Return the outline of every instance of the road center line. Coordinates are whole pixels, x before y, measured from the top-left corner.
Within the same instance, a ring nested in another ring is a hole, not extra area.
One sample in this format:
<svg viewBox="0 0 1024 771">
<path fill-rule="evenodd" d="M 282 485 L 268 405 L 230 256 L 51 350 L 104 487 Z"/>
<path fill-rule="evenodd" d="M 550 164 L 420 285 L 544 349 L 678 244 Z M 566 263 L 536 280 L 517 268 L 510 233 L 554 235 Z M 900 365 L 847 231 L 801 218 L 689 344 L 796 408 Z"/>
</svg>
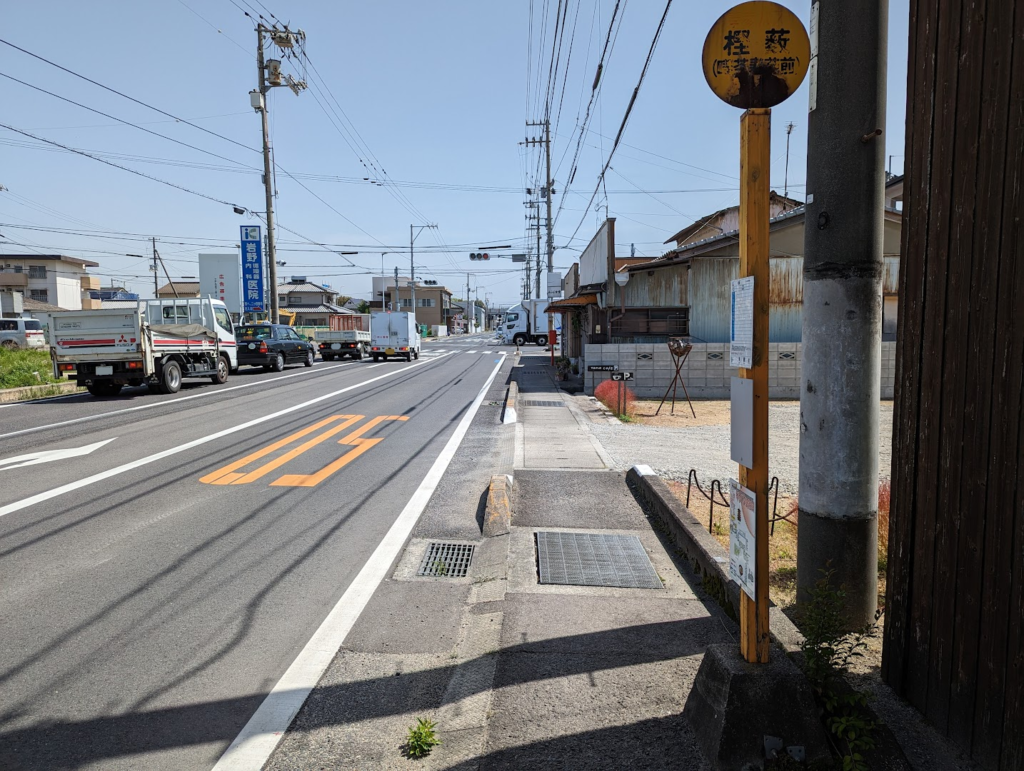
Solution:
<svg viewBox="0 0 1024 771">
<path fill-rule="evenodd" d="M 391 371 L 381 375 L 281 410 L 214 433 L 206 436 L 93 475 L 0 507 L 0 517 L 101 481 L 180 453 L 232 434 L 305 408 L 347 392 L 408 371 L 419 366 L 434 363 L 436 359 L 429 362 L 423 362 Z"/>
<path fill-rule="evenodd" d="M 340 367 L 352 366 L 354 362 L 331 365 L 310 370 L 306 370 L 267 380 L 262 380 L 181 397 L 122 409 L 100 414 L 87 416 L 37 427 L 21 430 L 0 435 L 0 439 L 37 432 L 53 428 L 90 421 L 125 413 L 175 404 L 185 401 L 276 382 L 295 377 L 308 375 Z"/>
<path fill-rule="evenodd" d="M 404 545 L 468 431 L 469 427 L 504 360 L 503 354 L 452 435 L 408 503 L 364 566 L 315 633 L 215 765 L 213 771 L 249 771 L 263 767 L 307 697 L 319 680 Z"/>
</svg>

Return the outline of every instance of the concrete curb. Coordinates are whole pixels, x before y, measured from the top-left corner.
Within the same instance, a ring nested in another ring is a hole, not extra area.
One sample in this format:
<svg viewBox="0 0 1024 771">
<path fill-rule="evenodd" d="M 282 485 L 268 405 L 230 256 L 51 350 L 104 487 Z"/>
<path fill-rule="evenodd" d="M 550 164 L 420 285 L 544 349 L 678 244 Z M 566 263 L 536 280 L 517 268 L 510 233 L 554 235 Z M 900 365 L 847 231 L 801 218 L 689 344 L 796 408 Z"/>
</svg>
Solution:
<svg viewBox="0 0 1024 771">
<path fill-rule="evenodd" d="M 738 620 L 740 587 L 728 576 L 728 553 L 704 528 L 702 524 L 675 497 L 664 482 L 649 466 L 636 465 L 627 472 L 627 482 L 632 484 L 665 525 L 670 535 L 702 580 L 703 587 L 726 611 L 734 620 Z M 865 754 L 870 767 L 908 771 L 912 767 L 891 728 L 879 718 L 873 708 L 869 706 L 867 711 L 877 724 L 876 747 Z M 801 632 L 778 607 L 771 606 L 769 624 L 772 641 L 782 648 L 788 658 L 803 671 L 803 656 L 800 646 L 804 639 Z M 843 689 L 851 689 L 844 679 Z"/>
<path fill-rule="evenodd" d="M 75 393 L 78 389 L 77 383 L 73 382 L 41 384 L 40 385 L 0 390 L 0 403 L 8 403 L 32 399 L 41 396 L 50 396 Z"/>
<path fill-rule="evenodd" d="M 740 587 L 730 578 L 728 553 L 681 502 L 677 500 L 664 481 L 647 466 L 637 465 L 627 472 L 627 481 L 635 485 L 641 496 L 668 529 L 669 534 L 702 582 L 703 587 L 735 621 L 739 618 Z M 772 606 L 769 623 L 772 638 L 791 657 L 800 654 L 800 644 L 804 640 L 799 630 L 779 608 Z"/>
<path fill-rule="evenodd" d="M 502 414 L 502 424 L 516 423 L 517 419 L 516 407 L 518 396 L 518 383 L 513 379 L 509 384 Z"/>
<path fill-rule="evenodd" d="M 511 495 L 513 480 L 512 475 L 493 475 L 489 487 L 483 525 L 483 535 L 488 538 L 509 533 L 511 521 Z"/>
</svg>

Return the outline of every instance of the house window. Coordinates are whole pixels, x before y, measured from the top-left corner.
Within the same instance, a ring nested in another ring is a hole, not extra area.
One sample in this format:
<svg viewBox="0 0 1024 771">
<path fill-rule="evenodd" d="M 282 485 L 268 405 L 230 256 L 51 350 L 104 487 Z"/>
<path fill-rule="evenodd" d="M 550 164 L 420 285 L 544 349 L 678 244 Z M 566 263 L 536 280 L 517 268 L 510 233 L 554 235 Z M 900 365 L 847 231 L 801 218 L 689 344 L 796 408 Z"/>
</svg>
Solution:
<svg viewBox="0 0 1024 771">
<path fill-rule="evenodd" d="M 47 274 L 46 266 L 29 266 L 28 270 L 29 278 L 40 279 L 45 279 Z"/>
<path fill-rule="evenodd" d="M 649 308 L 627 309 L 622 317 L 612 321 L 610 333 L 613 337 L 680 336 L 689 336 L 689 307 L 678 308 Z"/>
<path fill-rule="evenodd" d="M 41 302 L 48 302 L 48 290 L 44 289 L 29 289 L 30 299 Z"/>
<path fill-rule="evenodd" d="M 412 303 L 411 298 L 401 298 L 400 303 L 401 308 L 412 308 Z"/>
<path fill-rule="evenodd" d="M 425 308 L 431 308 L 436 306 L 436 300 L 432 298 L 422 298 L 417 300 L 417 306 Z"/>
<path fill-rule="evenodd" d="M 287 295 L 279 295 L 278 299 L 279 305 L 287 304 Z"/>
</svg>

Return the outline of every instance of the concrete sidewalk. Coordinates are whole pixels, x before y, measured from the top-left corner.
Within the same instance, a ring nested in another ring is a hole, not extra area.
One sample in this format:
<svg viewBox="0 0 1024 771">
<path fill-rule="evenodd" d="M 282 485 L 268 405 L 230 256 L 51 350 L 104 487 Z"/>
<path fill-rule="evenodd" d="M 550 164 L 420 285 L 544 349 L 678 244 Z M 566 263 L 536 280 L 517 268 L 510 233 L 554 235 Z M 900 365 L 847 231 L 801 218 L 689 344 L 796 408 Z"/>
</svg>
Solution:
<svg viewBox="0 0 1024 771">
<path fill-rule="evenodd" d="M 587 427 L 589 419 L 558 389 L 543 355 L 525 355 L 509 369 L 520 386 L 517 424 L 501 425 L 499 411 L 505 385 L 495 385 L 409 542 L 265 768 L 272 769 L 353 768 L 496 769 L 571 768 L 708 769 L 680 713 L 708 643 L 733 641 L 733 625 L 715 604 L 703 601 L 655 531 L 640 504 Z M 536 532 L 636 537 L 655 572 L 657 588 L 540 584 Z M 485 540 L 480 531 L 489 474 L 514 474 L 510 533 Z M 417 577 L 430 545 L 439 542 L 471 545 L 476 549 L 466 577 Z M 421 716 L 435 720 L 442 743 L 426 759 L 410 760 L 401 753 L 409 729 Z"/>
<path fill-rule="evenodd" d="M 516 469 L 602 469 L 610 469 L 614 463 L 587 427 L 587 421 L 580 416 L 574 400 L 559 389 L 552 378 L 552 370 L 544 355 L 523 355 L 514 366 L 512 374 L 519 386 L 516 461 Z"/>
</svg>

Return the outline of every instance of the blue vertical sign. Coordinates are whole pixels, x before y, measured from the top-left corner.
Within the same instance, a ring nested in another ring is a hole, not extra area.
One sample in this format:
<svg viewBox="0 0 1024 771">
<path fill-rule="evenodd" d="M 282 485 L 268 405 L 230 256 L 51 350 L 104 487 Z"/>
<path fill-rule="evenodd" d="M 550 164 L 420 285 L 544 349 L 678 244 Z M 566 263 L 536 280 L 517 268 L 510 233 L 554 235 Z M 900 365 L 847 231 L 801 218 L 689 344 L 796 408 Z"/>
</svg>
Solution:
<svg viewBox="0 0 1024 771">
<path fill-rule="evenodd" d="M 263 273 L 263 263 L 261 245 L 261 226 L 241 226 L 242 273 L 243 285 L 243 312 L 247 313 L 264 311 L 265 302 L 265 291 Z"/>
</svg>

